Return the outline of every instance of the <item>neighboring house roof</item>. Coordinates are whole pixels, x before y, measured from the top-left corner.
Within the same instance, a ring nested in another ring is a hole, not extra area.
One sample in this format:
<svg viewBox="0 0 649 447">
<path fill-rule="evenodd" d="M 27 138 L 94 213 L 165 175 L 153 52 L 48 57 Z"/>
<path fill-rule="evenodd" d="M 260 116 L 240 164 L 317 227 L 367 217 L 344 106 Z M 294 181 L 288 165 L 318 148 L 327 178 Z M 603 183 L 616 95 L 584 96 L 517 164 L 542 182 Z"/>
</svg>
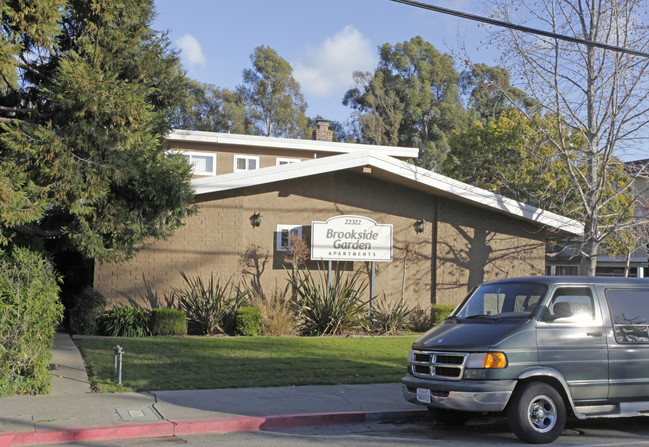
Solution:
<svg viewBox="0 0 649 447">
<path fill-rule="evenodd" d="M 199 131 L 174 130 L 166 137 L 168 141 L 179 142 L 206 143 L 264 148 L 285 149 L 313 153 L 311 152 L 350 153 L 368 150 L 368 145 L 314 140 L 267 137 Z M 371 145 L 373 151 L 401 159 L 417 158 L 419 154 L 418 148 Z"/>
<path fill-rule="evenodd" d="M 370 175 L 375 178 L 493 211 L 548 227 L 552 230 L 576 236 L 583 236 L 583 225 L 576 221 L 455 180 L 397 159 L 363 145 L 364 150 L 357 150 L 344 154 L 320 158 L 292 164 L 202 178 L 191 180 L 197 195 L 207 194 L 221 191 L 232 190 L 339 171 L 352 170 Z"/>
</svg>

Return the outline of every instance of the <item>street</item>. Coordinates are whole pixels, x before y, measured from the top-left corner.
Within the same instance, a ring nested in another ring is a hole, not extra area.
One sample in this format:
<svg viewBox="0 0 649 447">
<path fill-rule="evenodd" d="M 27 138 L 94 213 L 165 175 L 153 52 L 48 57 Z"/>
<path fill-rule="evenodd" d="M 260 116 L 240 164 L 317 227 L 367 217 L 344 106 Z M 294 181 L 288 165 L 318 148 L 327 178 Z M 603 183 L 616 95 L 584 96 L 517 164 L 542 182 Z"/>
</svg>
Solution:
<svg viewBox="0 0 649 447">
<path fill-rule="evenodd" d="M 295 447 L 304 446 L 335 447 L 346 446 L 350 447 L 427 446 L 442 444 L 446 446 L 468 447 L 472 446 L 529 445 L 518 440 L 510 431 L 506 420 L 501 418 L 487 418 L 474 420 L 462 427 L 448 427 L 438 426 L 426 421 L 394 424 L 382 423 L 354 424 L 324 427 L 311 427 L 286 430 L 203 435 L 176 438 L 134 439 L 120 441 L 65 444 L 71 447 L 84 446 L 88 447 L 167 446 L 185 445 L 189 446 L 244 447 L 262 446 L 267 447 Z M 627 447 L 640 446 L 649 446 L 649 420 L 640 417 L 623 419 L 601 419 L 585 421 L 570 421 L 560 438 L 550 445 L 554 447 L 571 446 L 604 447 L 623 446 Z"/>
</svg>

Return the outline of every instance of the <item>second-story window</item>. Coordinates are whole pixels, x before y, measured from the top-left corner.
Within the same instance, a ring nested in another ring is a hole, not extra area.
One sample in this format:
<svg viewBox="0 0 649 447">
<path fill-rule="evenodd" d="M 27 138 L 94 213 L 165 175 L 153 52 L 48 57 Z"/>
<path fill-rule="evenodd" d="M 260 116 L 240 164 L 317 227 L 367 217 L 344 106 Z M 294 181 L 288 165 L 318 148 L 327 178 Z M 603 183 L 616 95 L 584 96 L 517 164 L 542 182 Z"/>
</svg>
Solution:
<svg viewBox="0 0 649 447">
<path fill-rule="evenodd" d="M 178 154 L 186 158 L 189 163 L 192 167 L 193 175 L 216 175 L 216 155 L 197 152 L 175 151 L 170 151 L 168 152 Z"/>
<path fill-rule="evenodd" d="M 235 172 L 239 171 L 243 171 L 252 170 L 258 169 L 259 165 L 259 157 L 255 156 L 251 156 L 235 155 L 234 158 L 234 170 Z"/>
</svg>

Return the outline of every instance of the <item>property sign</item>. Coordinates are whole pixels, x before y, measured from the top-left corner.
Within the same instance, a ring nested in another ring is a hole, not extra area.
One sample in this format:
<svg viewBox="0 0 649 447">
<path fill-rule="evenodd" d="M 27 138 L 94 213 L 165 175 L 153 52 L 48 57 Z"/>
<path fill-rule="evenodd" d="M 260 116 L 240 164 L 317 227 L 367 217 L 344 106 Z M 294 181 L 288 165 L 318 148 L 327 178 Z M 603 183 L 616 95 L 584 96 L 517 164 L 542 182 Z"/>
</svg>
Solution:
<svg viewBox="0 0 649 447">
<path fill-rule="evenodd" d="M 311 260 L 361 261 L 375 261 L 392 262 L 393 228 L 391 224 L 378 224 L 372 219 L 366 217 L 351 215 L 343 215 L 330 218 L 325 222 L 316 221 L 312 222 L 311 241 Z"/>
</svg>

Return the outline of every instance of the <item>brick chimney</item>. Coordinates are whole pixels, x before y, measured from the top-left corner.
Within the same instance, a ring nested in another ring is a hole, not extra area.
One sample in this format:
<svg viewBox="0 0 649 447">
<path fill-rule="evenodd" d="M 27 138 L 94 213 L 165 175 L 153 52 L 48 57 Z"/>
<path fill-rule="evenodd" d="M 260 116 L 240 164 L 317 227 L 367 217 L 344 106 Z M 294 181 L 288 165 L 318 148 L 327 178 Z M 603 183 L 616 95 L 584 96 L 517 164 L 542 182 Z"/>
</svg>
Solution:
<svg viewBox="0 0 649 447">
<path fill-rule="evenodd" d="M 314 139 L 318 141 L 329 141 L 329 142 L 333 141 L 333 131 L 329 129 L 330 124 L 329 120 L 322 119 L 318 119 L 316 122 L 316 129 L 314 135 Z"/>
</svg>

